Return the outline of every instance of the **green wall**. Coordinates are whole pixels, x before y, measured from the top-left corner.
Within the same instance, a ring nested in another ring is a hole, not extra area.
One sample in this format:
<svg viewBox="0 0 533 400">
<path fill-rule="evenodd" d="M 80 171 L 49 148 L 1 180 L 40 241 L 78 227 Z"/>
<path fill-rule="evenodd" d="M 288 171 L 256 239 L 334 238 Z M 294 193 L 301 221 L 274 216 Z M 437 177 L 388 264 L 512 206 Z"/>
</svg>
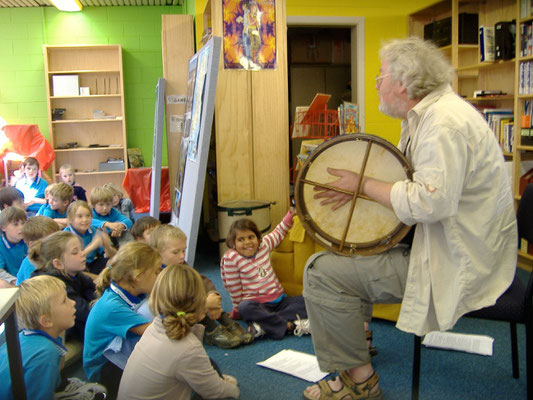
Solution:
<svg viewBox="0 0 533 400">
<path fill-rule="evenodd" d="M 147 165 L 151 165 L 155 104 L 155 89 L 158 78 L 162 76 L 161 29 L 161 14 L 184 14 L 188 6 L 133 7 L 87 7 L 78 13 L 61 12 L 52 7 L 32 8 L 0 8 L 0 104 L 0 116 L 10 124 L 37 124 L 45 137 L 49 138 L 44 70 L 42 44 L 56 45 L 65 44 L 122 44 L 125 94 L 126 120 L 128 147 L 140 147 Z M 163 150 L 163 165 L 167 165 L 166 141 Z"/>
</svg>

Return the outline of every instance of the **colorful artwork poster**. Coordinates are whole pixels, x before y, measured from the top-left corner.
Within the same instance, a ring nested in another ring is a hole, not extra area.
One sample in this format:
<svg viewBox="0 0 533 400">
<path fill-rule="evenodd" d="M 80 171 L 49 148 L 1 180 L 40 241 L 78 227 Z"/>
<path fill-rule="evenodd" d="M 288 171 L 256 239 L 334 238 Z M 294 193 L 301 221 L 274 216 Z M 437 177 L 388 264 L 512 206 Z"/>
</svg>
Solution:
<svg viewBox="0 0 533 400">
<path fill-rule="evenodd" d="M 223 0 L 223 29 L 224 69 L 255 70 L 276 68 L 275 1 L 276 0 Z"/>
</svg>

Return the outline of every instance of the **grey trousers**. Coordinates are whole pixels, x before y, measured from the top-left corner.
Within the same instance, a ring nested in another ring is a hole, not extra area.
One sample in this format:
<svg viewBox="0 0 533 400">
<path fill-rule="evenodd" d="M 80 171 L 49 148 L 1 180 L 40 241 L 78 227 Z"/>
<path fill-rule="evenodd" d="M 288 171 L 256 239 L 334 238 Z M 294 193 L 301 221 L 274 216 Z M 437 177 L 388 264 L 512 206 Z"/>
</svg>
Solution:
<svg viewBox="0 0 533 400">
<path fill-rule="evenodd" d="M 409 260 L 409 250 L 405 248 L 394 248 L 386 252 L 373 256 L 341 256 L 328 252 L 317 253 L 308 260 L 304 274 L 304 289 L 303 293 L 310 322 L 312 341 L 320 368 L 325 372 L 337 372 L 367 364 L 370 360 L 363 323 L 370 320 L 372 304 L 401 302 L 404 292 Z"/>
</svg>

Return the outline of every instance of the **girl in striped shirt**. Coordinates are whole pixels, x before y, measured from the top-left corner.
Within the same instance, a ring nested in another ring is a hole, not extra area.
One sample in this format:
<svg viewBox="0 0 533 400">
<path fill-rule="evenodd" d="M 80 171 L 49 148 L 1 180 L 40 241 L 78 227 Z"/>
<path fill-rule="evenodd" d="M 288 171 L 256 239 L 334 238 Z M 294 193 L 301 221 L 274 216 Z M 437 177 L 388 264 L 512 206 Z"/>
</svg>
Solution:
<svg viewBox="0 0 533 400">
<path fill-rule="evenodd" d="M 224 286 L 229 293 L 233 304 L 232 317 L 245 319 L 249 324 L 249 330 L 256 339 L 263 336 L 281 340 L 287 333 L 293 332 L 299 336 L 310 332 L 304 300 L 302 296 L 287 297 L 270 262 L 270 252 L 281 243 L 293 223 L 293 210 L 291 209 L 280 223 L 273 231 L 262 238 L 261 233 L 254 222 L 246 218 L 235 221 L 230 228 L 226 241 L 229 250 L 223 256 L 221 262 L 221 275 Z"/>
</svg>

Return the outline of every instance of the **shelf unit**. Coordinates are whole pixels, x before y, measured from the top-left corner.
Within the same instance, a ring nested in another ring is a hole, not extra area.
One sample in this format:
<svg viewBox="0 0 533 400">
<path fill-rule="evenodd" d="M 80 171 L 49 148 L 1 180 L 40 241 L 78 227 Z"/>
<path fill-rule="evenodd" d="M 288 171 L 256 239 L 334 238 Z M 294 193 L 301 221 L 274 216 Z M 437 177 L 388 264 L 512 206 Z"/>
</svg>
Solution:
<svg viewBox="0 0 533 400">
<path fill-rule="evenodd" d="M 473 0 L 444 0 L 410 15 L 409 22 L 409 34 L 424 37 L 424 25 L 445 18 L 452 17 L 451 44 L 440 48 L 451 61 L 457 72 L 453 85 L 454 90 L 474 105 L 481 108 L 513 108 L 515 125 L 512 152 L 503 154 L 507 161 L 512 161 L 513 167 L 512 180 L 515 202 L 516 206 L 520 197 L 519 189 L 522 170 L 522 162 L 533 160 L 533 146 L 520 145 L 520 123 L 525 101 L 533 101 L 533 94 L 527 95 L 519 95 L 520 73 L 520 64 L 527 61 L 533 61 L 533 56 L 520 57 L 520 25 L 529 22 L 533 22 L 533 17 L 520 18 L 520 6 L 521 0 L 501 0 L 495 1 Z M 470 44 L 459 44 L 459 13 L 478 13 L 479 25 L 494 26 L 497 22 L 516 20 L 516 53 L 517 57 L 510 60 L 500 60 L 492 62 L 480 62 L 479 46 Z M 474 90 L 501 90 L 505 95 L 486 98 L 473 98 Z M 533 256 L 519 251 L 519 265 L 529 268 L 533 265 Z"/>
<path fill-rule="evenodd" d="M 122 58 L 122 50 L 120 45 L 71 45 L 53 46 L 43 45 L 46 84 L 50 141 L 57 156 L 52 166 L 54 182 L 59 180 L 58 172 L 61 165 L 70 163 L 76 171 L 76 182 L 89 192 L 93 187 L 112 182 L 121 187 L 127 168 L 127 149 Z M 89 87 L 89 95 L 54 96 L 53 77 L 60 75 L 78 75 L 79 87 Z M 110 158 L 124 160 L 124 168 L 114 171 L 99 171 L 99 163 L 106 163 Z M 53 120 L 53 110 L 57 108 L 65 108 L 62 120 Z M 100 110 L 111 118 L 93 119 L 94 110 Z M 68 143 L 77 143 L 77 147 L 69 147 Z"/>
</svg>

